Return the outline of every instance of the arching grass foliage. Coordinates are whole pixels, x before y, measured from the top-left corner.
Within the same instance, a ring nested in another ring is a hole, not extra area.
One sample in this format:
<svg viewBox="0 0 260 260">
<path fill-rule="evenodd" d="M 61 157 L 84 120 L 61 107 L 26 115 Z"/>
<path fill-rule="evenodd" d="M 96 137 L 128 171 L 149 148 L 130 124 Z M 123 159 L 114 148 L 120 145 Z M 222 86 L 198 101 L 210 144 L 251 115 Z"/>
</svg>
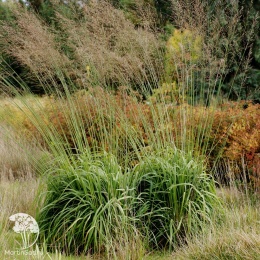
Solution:
<svg viewBox="0 0 260 260">
<path fill-rule="evenodd" d="M 218 201 L 214 194 L 214 182 L 204 171 L 203 161 L 194 160 L 191 154 L 186 154 L 176 149 L 168 148 L 146 157 L 133 169 L 123 170 L 119 165 L 114 156 L 108 153 L 91 155 L 87 154 L 81 155 L 69 164 L 60 164 L 50 171 L 47 191 L 43 206 L 38 213 L 38 222 L 44 239 L 50 249 L 58 249 L 69 254 L 89 253 L 114 254 L 121 250 L 125 250 L 127 256 L 131 255 L 133 245 L 135 250 L 147 247 L 151 248 L 172 248 L 183 240 L 187 234 L 199 229 L 203 222 L 210 221 L 210 215 L 214 206 Z"/>
</svg>

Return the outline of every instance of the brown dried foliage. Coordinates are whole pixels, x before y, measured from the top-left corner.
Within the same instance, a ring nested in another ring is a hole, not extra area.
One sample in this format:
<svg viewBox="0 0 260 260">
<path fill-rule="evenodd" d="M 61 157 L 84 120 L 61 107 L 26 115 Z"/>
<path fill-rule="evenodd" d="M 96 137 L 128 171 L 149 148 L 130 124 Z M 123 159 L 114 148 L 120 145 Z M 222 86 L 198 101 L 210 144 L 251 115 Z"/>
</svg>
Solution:
<svg viewBox="0 0 260 260">
<path fill-rule="evenodd" d="M 55 74 L 58 67 L 61 71 L 65 67 L 70 67 L 70 60 L 63 54 L 59 52 L 57 47 L 58 45 L 55 40 L 55 36 L 39 17 L 18 5 L 14 5 L 12 10 L 15 17 L 15 22 L 11 24 L 6 22 L 1 24 L 0 43 L 2 47 L 2 52 L 6 53 L 15 58 L 22 65 L 27 67 L 38 76 L 51 78 Z"/>
<path fill-rule="evenodd" d="M 81 73 L 84 73 L 86 66 L 90 66 L 90 77 L 85 76 L 83 79 L 92 80 L 96 79 L 99 83 L 116 82 L 123 84 L 130 81 L 141 84 L 146 78 L 153 77 L 153 80 L 158 81 L 160 69 L 158 65 L 159 53 L 160 46 L 156 34 L 147 28 L 135 28 L 132 22 L 126 18 L 122 10 L 115 9 L 112 5 L 105 1 L 93 2 L 89 5 L 83 6 L 83 18 L 78 21 L 66 18 L 61 14 L 59 14 L 59 20 L 63 29 L 68 35 L 68 44 L 73 51 Z"/>
<path fill-rule="evenodd" d="M 127 19 L 123 11 L 115 8 L 106 1 L 101 1 L 97 2 L 91 1 L 80 8 L 81 18 L 77 19 L 72 15 L 68 16 L 60 9 L 57 2 L 53 0 L 53 7 L 56 13 L 56 22 L 61 29 L 57 30 L 45 24 L 37 15 L 30 11 L 24 10 L 21 6 L 15 5 L 12 10 L 15 17 L 15 22 L 1 24 L 0 45 L 3 46 L 1 52 L 6 53 L 14 58 L 23 66 L 28 68 L 42 80 L 46 79 L 53 80 L 58 72 L 62 72 L 72 80 L 77 86 L 86 87 L 88 83 L 105 84 L 115 83 L 121 85 L 127 82 L 141 84 L 146 80 L 158 82 L 163 65 L 162 58 L 164 57 L 160 53 L 161 46 L 156 34 L 148 25 L 142 28 L 136 28 L 131 21 Z M 64 47 L 69 49 L 70 55 L 63 51 Z M 69 10 L 73 13 L 73 9 Z"/>
</svg>

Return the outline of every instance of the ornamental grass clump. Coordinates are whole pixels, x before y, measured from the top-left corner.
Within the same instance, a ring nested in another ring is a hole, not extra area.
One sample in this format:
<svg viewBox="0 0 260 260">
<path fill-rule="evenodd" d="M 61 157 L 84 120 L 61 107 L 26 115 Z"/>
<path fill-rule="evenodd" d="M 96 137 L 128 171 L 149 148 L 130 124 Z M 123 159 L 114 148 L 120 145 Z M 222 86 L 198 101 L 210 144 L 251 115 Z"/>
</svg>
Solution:
<svg viewBox="0 0 260 260">
<path fill-rule="evenodd" d="M 40 210 L 37 221 L 40 227 L 42 237 L 51 250 L 58 250 L 68 254 L 80 254 L 92 253 L 112 255 L 117 251 L 121 251 L 120 246 L 127 250 L 126 247 L 134 243 L 134 239 L 138 239 L 138 232 L 134 224 L 136 220 L 131 211 L 135 202 L 135 198 L 131 195 L 131 191 L 125 182 L 125 176 L 114 156 L 106 153 L 101 155 L 96 154 L 91 156 L 86 154 L 80 156 L 72 165 L 64 164 L 59 167 L 52 169 L 49 175 L 47 191 L 43 206 Z"/>
<path fill-rule="evenodd" d="M 184 240 L 187 235 L 199 230 L 203 223 L 210 222 L 210 217 L 214 207 L 217 206 L 218 200 L 215 194 L 215 188 L 214 181 L 205 171 L 203 160 L 194 158 L 191 153 L 185 153 L 182 151 L 169 147 L 156 152 L 147 157 L 135 167 L 134 174 L 136 181 L 137 195 L 143 204 L 138 206 L 142 207 L 145 211 L 141 219 L 148 231 L 150 245 L 157 248 L 167 248 L 171 249 Z"/>
<path fill-rule="evenodd" d="M 43 206 L 39 211 L 37 221 L 40 227 L 42 237 L 51 250 L 59 250 L 68 254 L 96 253 L 108 256 L 114 255 L 127 249 L 127 256 L 135 248 L 141 251 L 145 246 L 149 248 L 164 248 L 171 249 L 184 240 L 187 235 L 200 229 L 205 222 L 210 222 L 210 216 L 213 208 L 217 201 L 214 188 L 214 181 L 205 173 L 203 162 L 195 160 L 191 155 L 172 148 L 168 148 L 144 158 L 134 169 L 123 170 L 113 155 L 107 153 L 99 154 L 85 154 L 72 159 L 70 164 L 65 160 L 50 171 L 47 186 L 47 191 Z"/>
</svg>

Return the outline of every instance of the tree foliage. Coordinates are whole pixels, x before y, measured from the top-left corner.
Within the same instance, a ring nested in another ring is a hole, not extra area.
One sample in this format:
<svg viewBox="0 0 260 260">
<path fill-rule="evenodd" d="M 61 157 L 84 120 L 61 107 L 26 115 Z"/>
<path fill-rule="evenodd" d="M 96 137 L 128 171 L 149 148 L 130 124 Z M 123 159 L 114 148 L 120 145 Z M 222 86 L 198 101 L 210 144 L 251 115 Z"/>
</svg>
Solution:
<svg viewBox="0 0 260 260">
<path fill-rule="evenodd" d="M 168 71 L 172 71 L 176 70 L 167 61 L 167 42 L 170 37 L 178 41 L 173 32 L 174 28 L 181 30 L 190 30 L 189 25 L 193 25 L 195 31 L 203 27 L 208 38 L 212 47 L 211 52 L 217 61 L 225 60 L 225 69 L 216 79 L 221 87 L 223 95 L 233 100 L 242 99 L 249 99 L 255 102 L 260 102 L 260 89 L 259 85 L 260 73 L 260 23 L 258 17 L 260 6 L 260 0 L 249 1 L 243 0 L 231 1 L 195 0 L 192 6 L 188 0 L 110 0 L 114 8 L 123 10 L 126 17 L 134 25 L 135 29 L 144 28 L 159 32 L 164 43 L 166 53 L 165 72 L 169 77 Z M 62 52 L 72 61 L 74 61 L 74 54 L 72 49 L 67 42 L 68 36 L 64 29 L 64 27 L 60 25 L 58 13 L 71 20 L 80 21 L 86 19 L 82 13 L 82 6 L 86 5 L 90 9 L 93 1 L 33 0 L 26 1 L 16 1 L 23 5 L 25 9 L 35 13 L 48 26 L 48 30 L 56 32 L 56 38 L 57 44 Z M 32 77 L 27 77 L 29 72 L 27 67 L 17 61 L 15 57 L 2 52 L 1 53 L 5 60 L 23 79 L 27 84 L 33 88 L 36 84 L 36 79 Z M 15 20 L 12 9 L 16 3 L 6 2 L 0 2 L 0 20 L 6 23 Z M 206 81 L 203 78 L 208 78 L 197 71 L 195 76 L 204 80 L 204 89 L 208 87 L 211 83 Z M 196 5 L 200 6 L 204 9 L 202 13 L 196 11 Z M 221 29 L 215 34 L 216 40 L 213 36 L 217 26 Z M 111 85 L 118 85 L 111 78 Z"/>
</svg>

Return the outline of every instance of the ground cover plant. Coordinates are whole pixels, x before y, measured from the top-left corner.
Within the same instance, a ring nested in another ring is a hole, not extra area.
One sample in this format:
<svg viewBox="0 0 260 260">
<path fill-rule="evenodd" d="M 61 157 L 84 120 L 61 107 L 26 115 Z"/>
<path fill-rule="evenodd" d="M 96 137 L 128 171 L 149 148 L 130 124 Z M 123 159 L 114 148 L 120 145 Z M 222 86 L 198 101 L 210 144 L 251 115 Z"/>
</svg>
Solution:
<svg viewBox="0 0 260 260">
<path fill-rule="evenodd" d="M 253 246 L 252 252 L 241 245 L 240 255 L 256 258 L 259 235 L 256 224 L 258 220 L 257 202 L 253 201 L 259 188 L 259 151 L 260 147 L 259 122 L 260 106 L 252 101 L 230 101 L 246 95 L 256 95 L 245 88 L 246 78 L 250 63 L 254 30 L 258 23 L 257 17 L 250 17 L 253 25 L 247 32 L 241 29 L 244 13 L 238 1 L 214 5 L 199 0 L 194 1 L 192 9 L 188 1 L 172 1 L 171 9 L 173 16 L 165 28 L 160 27 L 165 20 L 155 21 L 159 6 L 151 4 L 118 3 L 121 9 L 106 1 L 86 3 L 47 1 L 41 6 L 30 0 L 26 6 L 8 2 L 4 7 L 12 14 L 1 23 L 0 44 L 1 132 L 1 142 L 5 159 L 1 161 L 4 176 L 10 179 L 32 178 L 39 180 L 38 206 L 32 206 L 41 231 L 39 243 L 35 249 L 49 257 L 91 255 L 98 258 L 141 259 L 154 250 L 167 250 L 179 257 L 186 257 L 181 248 L 187 246 L 192 250 L 185 255 L 190 258 L 203 257 L 195 250 L 201 237 L 206 252 L 203 256 L 210 258 L 215 254 L 221 258 L 237 256 L 234 250 L 220 241 L 221 223 L 226 223 L 225 215 L 230 217 L 229 201 L 222 202 L 216 191 L 216 185 L 236 186 L 247 195 L 252 222 L 255 226 L 247 241 L 245 233 L 250 231 L 243 226 L 240 231 L 228 229 L 226 237 L 233 233 L 243 236 L 243 241 Z M 10 227 L 5 223 L 1 229 L 3 237 L 6 231 L 10 236 Z M 10 151 L 22 152 L 23 156 L 11 156 Z M 215 245 L 209 238 L 212 233 L 216 239 Z M 246 205 L 235 204 L 235 210 Z M 223 248 L 223 252 L 217 252 L 218 245 Z M 227 239 L 233 245 L 237 240 Z"/>
</svg>

